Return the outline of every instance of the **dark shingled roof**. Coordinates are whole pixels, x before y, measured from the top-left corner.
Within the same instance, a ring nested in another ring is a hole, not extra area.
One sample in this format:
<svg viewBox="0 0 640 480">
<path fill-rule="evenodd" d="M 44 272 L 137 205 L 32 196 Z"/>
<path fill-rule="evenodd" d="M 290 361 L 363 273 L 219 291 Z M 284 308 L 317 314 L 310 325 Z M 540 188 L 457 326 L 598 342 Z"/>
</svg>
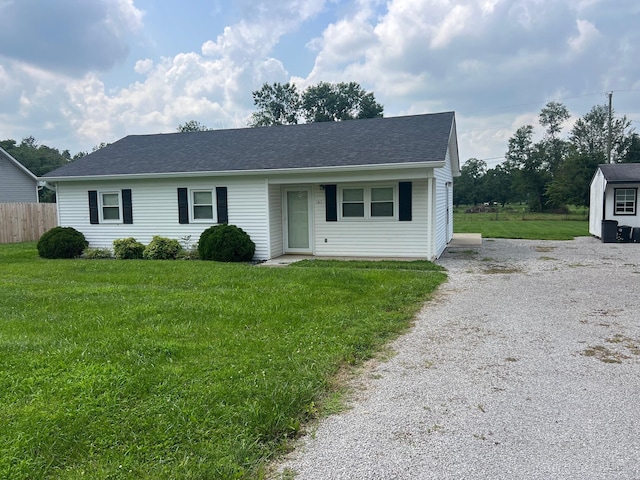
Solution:
<svg viewBox="0 0 640 480">
<path fill-rule="evenodd" d="M 624 164 L 601 164 L 599 167 L 608 183 L 617 183 L 640 182 L 640 163 L 626 163 Z"/>
<path fill-rule="evenodd" d="M 218 130 L 199 132 L 128 136 L 43 176 L 47 178 L 200 172 L 221 172 L 353 166 L 421 162 L 438 162 L 444 160 L 454 125 L 454 112 L 433 114 L 317 123 L 300 125 Z"/>
</svg>

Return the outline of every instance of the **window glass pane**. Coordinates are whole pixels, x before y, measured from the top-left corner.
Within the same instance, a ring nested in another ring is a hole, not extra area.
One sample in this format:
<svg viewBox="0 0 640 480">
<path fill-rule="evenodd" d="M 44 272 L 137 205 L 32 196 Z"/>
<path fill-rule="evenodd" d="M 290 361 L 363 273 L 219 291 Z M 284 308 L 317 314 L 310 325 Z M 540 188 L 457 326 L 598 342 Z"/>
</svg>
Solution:
<svg viewBox="0 0 640 480">
<path fill-rule="evenodd" d="M 194 219 L 212 219 L 213 217 L 213 210 L 212 206 L 194 206 L 193 212 L 194 216 Z"/>
<path fill-rule="evenodd" d="M 212 192 L 208 191 L 202 191 L 200 192 L 193 192 L 194 204 L 201 205 L 212 205 Z"/>
<path fill-rule="evenodd" d="M 393 188 L 389 187 L 383 188 L 371 188 L 371 198 L 372 202 L 382 201 L 393 202 Z"/>
<path fill-rule="evenodd" d="M 343 217 L 364 217 L 364 203 L 343 203 Z"/>
<path fill-rule="evenodd" d="M 117 207 L 103 207 L 103 219 L 106 220 L 119 220 L 120 216 L 119 215 L 119 208 Z"/>
<path fill-rule="evenodd" d="M 103 205 L 104 206 L 119 206 L 119 195 L 116 193 L 106 193 L 102 195 Z"/>
<path fill-rule="evenodd" d="M 371 217 L 393 217 L 393 202 L 377 202 L 371 204 Z"/>
<path fill-rule="evenodd" d="M 615 189 L 615 213 L 620 214 L 635 214 L 636 198 L 636 189 Z"/>
<path fill-rule="evenodd" d="M 309 249 L 309 196 L 308 192 L 304 190 L 296 191 L 287 191 L 287 211 L 288 219 L 287 232 L 288 248 Z"/>
<path fill-rule="evenodd" d="M 364 189 L 343 189 L 343 201 L 348 202 L 364 202 Z"/>
</svg>

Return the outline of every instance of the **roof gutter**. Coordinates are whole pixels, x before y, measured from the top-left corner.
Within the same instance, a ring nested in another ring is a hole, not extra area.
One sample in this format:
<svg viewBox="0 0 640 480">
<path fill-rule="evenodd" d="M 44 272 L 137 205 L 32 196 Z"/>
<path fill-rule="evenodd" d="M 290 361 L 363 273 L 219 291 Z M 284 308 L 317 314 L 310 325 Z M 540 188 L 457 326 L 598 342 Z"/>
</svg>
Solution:
<svg viewBox="0 0 640 480">
<path fill-rule="evenodd" d="M 71 176 L 47 177 L 40 177 L 39 181 L 50 182 L 67 182 L 97 180 L 123 180 L 177 178 L 211 176 L 219 177 L 242 176 L 264 176 L 281 175 L 341 173 L 368 171 L 379 171 L 403 169 L 430 168 L 440 168 L 445 166 L 445 161 L 431 161 L 427 162 L 415 162 L 395 163 L 372 165 L 373 164 L 342 166 L 268 169 L 213 171 L 200 171 L 153 173 L 97 175 Z"/>
</svg>

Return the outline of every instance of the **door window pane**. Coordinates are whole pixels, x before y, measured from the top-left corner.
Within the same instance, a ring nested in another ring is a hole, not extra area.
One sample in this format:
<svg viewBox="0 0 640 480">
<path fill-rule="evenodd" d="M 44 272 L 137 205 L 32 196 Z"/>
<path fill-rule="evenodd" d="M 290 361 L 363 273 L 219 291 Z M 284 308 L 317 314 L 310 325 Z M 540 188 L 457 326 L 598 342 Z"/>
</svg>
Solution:
<svg viewBox="0 0 640 480">
<path fill-rule="evenodd" d="M 309 216 L 308 193 L 305 189 L 300 191 L 287 191 L 287 205 L 288 223 L 287 227 L 288 239 L 288 247 L 295 249 L 308 249 L 310 244 L 309 233 Z"/>
</svg>

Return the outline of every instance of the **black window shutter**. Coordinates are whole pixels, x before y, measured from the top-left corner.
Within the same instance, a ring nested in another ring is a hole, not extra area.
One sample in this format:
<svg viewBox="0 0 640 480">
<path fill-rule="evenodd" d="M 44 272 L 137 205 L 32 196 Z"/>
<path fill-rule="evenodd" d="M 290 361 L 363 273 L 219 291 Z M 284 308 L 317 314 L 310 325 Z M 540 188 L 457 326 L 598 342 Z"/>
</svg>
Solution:
<svg viewBox="0 0 640 480">
<path fill-rule="evenodd" d="M 188 203 L 188 193 L 187 188 L 177 188 L 178 201 L 178 205 L 179 223 L 182 224 L 189 224 Z"/>
<path fill-rule="evenodd" d="M 88 191 L 89 208 L 89 212 L 90 224 L 99 224 L 98 196 L 97 191 Z"/>
<path fill-rule="evenodd" d="M 412 182 L 399 182 L 399 221 L 412 221 Z"/>
<path fill-rule="evenodd" d="M 227 191 L 227 187 L 216 187 L 217 216 L 217 224 L 228 224 L 228 214 Z"/>
<path fill-rule="evenodd" d="M 123 189 L 121 192 L 122 197 L 123 215 L 123 224 L 133 224 L 132 201 L 132 193 L 131 189 Z"/>
<path fill-rule="evenodd" d="M 325 195 L 326 217 L 326 222 L 333 221 L 337 221 L 337 185 L 324 185 Z"/>
</svg>

